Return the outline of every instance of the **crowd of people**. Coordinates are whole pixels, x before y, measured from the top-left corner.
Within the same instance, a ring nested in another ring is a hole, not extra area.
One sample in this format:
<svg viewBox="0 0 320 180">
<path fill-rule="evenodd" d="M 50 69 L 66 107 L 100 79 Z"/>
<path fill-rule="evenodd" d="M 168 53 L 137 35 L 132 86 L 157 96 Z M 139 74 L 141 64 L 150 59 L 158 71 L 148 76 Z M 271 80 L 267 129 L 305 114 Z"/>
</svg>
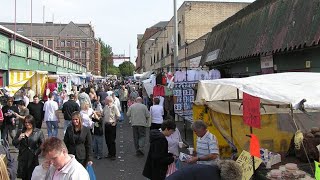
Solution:
<svg viewBox="0 0 320 180">
<path fill-rule="evenodd" d="M 118 121 L 123 121 L 125 115 L 127 116 L 132 128 L 134 146 L 136 151 L 136 156 L 144 156 L 147 136 L 149 135 L 150 148 L 147 154 L 147 158 L 142 175 L 152 180 L 173 179 L 178 179 L 185 170 L 181 169 L 175 172 L 168 173 L 168 167 L 173 165 L 178 169 L 179 157 L 179 150 L 182 139 L 179 131 L 172 119 L 168 119 L 160 97 L 147 96 L 141 86 L 137 84 L 114 81 L 99 84 L 95 84 L 91 82 L 86 86 L 73 87 L 69 92 L 65 89 L 60 93 L 50 92 L 46 101 L 41 100 L 31 89 L 26 90 L 22 99 L 17 100 L 13 97 L 7 97 L 7 104 L 3 106 L 0 112 L 2 147 L 8 149 L 10 144 L 9 135 L 12 140 L 11 144 L 18 149 L 18 166 L 16 170 L 12 168 L 9 172 L 11 180 L 16 176 L 24 180 L 37 179 L 90 179 L 85 168 L 93 164 L 93 158 L 99 160 L 105 157 L 116 161 L 116 134 Z M 218 143 L 216 137 L 208 131 L 205 123 L 200 120 L 192 123 L 192 129 L 198 137 L 197 142 L 197 151 L 192 154 L 192 158 L 188 159 L 186 163 L 193 164 L 203 164 L 203 166 L 194 166 L 205 171 L 209 171 L 208 165 L 214 167 L 214 173 L 219 172 L 220 165 Z M 64 120 L 63 127 L 63 139 L 58 139 L 60 118 L 57 110 L 62 110 Z M 41 128 L 45 121 L 48 136 L 46 140 Z M 103 143 L 106 144 L 108 154 L 104 156 Z M 39 155 L 44 157 L 43 163 L 39 165 Z M 220 177 L 220 173 L 211 177 Z M 147 134 L 148 128 L 151 133 Z M 32 102 L 27 100 L 32 98 Z"/>
</svg>

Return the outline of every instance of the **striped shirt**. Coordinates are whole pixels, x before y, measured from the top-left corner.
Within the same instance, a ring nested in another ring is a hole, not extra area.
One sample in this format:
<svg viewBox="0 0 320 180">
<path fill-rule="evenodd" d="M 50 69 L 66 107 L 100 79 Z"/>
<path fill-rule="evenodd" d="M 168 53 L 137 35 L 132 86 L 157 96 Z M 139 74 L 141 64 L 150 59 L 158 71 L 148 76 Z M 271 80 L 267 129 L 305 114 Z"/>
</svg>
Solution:
<svg viewBox="0 0 320 180">
<path fill-rule="evenodd" d="M 206 156 L 210 154 L 218 154 L 219 156 L 219 148 L 217 138 L 212 134 L 208 131 L 207 131 L 205 135 L 202 137 L 198 137 L 197 140 L 197 157 L 201 157 Z M 204 164 L 211 165 L 215 163 L 219 158 L 217 158 L 217 159 L 209 161 L 197 161 L 198 164 Z"/>
</svg>

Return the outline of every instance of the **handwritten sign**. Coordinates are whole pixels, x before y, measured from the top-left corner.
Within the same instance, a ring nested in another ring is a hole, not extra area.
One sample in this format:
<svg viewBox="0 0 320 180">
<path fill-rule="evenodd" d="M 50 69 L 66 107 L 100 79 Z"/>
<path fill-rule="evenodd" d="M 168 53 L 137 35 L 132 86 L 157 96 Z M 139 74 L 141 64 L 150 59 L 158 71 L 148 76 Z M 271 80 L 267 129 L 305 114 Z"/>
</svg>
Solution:
<svg viewBox="0 0 320 180">
<path fill-rule="evenodd" d="M 261 124 L 260 109 L 260 99 L 257 97 L 255 97 L 245 93 L 243 93 L 243 117 L 244 123 L 252 127 L 259 128 L 261 128 Z"/>
<path fill-rule="evenodd" d="M 236 161 L 241 167 L 243 172 L 242 176 L 242 180 L 249 180 L 253 174 L 253 167 L 252 158 L 249 152 L 248 152 L 244 150 L 242 152 Z M 255 166 L 255 170 L 259 167 L 262 162 L 262 160 L 260 158 L 254 157 Z"/>
<path fill-rule="evenodd" d="M 320 180 L 320 170 L 319 166 L 320 164 L 318 162 L 314 161 L 315 165 L 315 176 L 316 180 Z"/>
</svg>

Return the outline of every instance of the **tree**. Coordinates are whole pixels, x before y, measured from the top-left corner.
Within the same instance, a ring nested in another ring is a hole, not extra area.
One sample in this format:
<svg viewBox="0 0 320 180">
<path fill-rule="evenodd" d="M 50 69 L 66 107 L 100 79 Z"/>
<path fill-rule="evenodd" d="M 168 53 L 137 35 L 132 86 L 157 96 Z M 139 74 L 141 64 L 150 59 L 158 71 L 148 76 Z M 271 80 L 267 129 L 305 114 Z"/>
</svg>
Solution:
<svg viewBox="0 0 320 180">
<path fill-rule="evenodd" d="M 98 40 L 101 45 L 101 75 L 104 76 L 105 76 L 108 71 L 107 72 L 108 67 L 112 67 L 113 66 L 113 62 L 112 57 L 113 56 L 112 47 L 109 45 L 104 43 L 101 39 L 100 37 Z"/>
<path fill-rule="evenodd" d="M 123 77 L 128 76 L 132 76 L 135 69 L 135 67 L 133 63 L 129 61 L 126 61 L 124 62 L 119 65 L 119 69 L 121 74 Z"/>
<path fill-rule="evenodd" d="M 120 76 L 120 72 L 119 68 L 113 65 L 112 66 L 108 66 L 107 71 L 108 75 L 115 75 Z"/>
</svg>

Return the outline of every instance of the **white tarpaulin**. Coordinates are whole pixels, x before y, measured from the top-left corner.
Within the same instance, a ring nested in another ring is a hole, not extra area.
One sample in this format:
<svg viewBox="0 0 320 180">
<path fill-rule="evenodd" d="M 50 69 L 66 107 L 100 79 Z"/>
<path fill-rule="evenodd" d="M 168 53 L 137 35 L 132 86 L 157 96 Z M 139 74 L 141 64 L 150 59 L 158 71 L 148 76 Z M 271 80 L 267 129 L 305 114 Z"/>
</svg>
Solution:
<svg viewBox="0 0 320 180">
<path fill-rule="evenodd" d="M 304 99 L 306 100 L 303 106 L 307 109 L 320 109 L 320 73 L 291 72 L 286 73 L 281 73 L 262 75 L 255 76 L 244 78 L 231 78 L 211 80 L 204 80 L 199 82 L 196 100 L 196 103 L 203 103 L 204 101 L 209 102 L 223 100 L 233 100 L 237 99 L 237 89 L 239 89 L 239 99 L 242 99 L 242 92 L 273 102 L 276 104 L 292 104 L 294 109 L 298 108 L 299 102 Z"/>
</svg>

